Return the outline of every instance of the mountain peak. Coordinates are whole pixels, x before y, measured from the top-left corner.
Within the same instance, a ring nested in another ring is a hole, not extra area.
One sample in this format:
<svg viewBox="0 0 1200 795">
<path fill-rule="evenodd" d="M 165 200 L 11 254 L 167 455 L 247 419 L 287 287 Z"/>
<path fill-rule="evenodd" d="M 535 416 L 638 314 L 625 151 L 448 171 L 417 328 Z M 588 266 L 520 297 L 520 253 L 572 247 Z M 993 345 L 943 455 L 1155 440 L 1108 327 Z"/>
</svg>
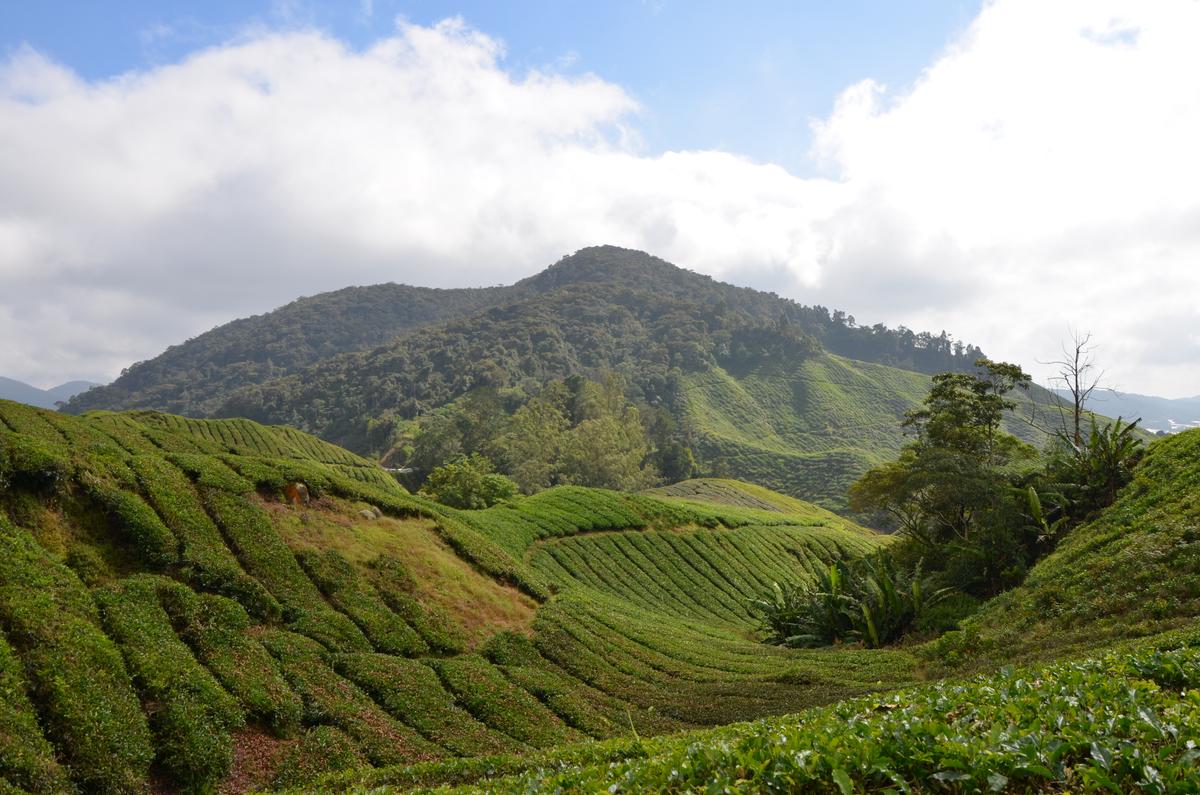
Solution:
<svg viewBox="0 0 1200 795">
<path fill-rule="evenodd" d="M 540 273 L 519 282 L 518 286 L 531 287 L 538 290 L 547 290 L 573 284 L 609 283 L 655 289 L 668 286 L 678 287 L 698 281 L 711 282 L 711 278 L 685 269 L 642 251 L 610 245 L 598 245 L 584 248 L 563 258 Z"/>
</svg>

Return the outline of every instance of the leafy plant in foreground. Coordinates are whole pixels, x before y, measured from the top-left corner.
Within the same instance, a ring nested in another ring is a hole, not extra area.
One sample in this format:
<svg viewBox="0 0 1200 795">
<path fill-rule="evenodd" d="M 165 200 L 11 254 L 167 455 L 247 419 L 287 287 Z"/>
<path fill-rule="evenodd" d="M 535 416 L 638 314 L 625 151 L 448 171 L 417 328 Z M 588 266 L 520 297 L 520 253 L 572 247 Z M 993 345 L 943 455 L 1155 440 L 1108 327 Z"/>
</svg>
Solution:
<svg viewBox="0 0 1200 795">
<path fill-rule="evenodd" d="M 767 642 L 794 647 L 810 647 L 836 644 L 848 641 L 860 641 L 869 648 L 878 648 L 899 639 L 928 609 L 946 597 L 951 589 L 941 589 L 930 592 L 923 582 L 919 565 L 911 569 L 900 568 L 885 551 L 880 551 L 849 565 L 841 561 L 832 562 L 812 584 L 781 586 L 775 583 L 771 592 L 752 601 L 750 606 L 768 633 Z"/>
</svg>

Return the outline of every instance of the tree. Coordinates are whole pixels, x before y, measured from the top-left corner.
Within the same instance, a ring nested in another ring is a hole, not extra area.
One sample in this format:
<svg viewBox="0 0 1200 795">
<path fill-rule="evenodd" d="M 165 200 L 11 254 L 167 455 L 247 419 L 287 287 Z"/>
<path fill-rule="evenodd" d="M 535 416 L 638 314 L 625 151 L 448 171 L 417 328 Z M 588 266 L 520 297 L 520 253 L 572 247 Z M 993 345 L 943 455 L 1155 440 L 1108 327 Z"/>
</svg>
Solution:
<svg viewBox="0 0 1200 795">
<path fill-rule="evenodd" d="M 849 489 L 850 506 L 856 511 L 885 513 L 893 518 L 907 542 L 910 557 L 923 558 L 957 587 L 987 596 L 1019 579 L 1027 563 L 1020 511 L 1014 502 L 1010 481 L 1013 468 L 1033 459 L 1034 450 L 1000 428 L 1006 412 L 1016 405 L 1006 396 L 1014 390 L 1027 388 L 1031 379 L 1018 366 L 979 359 L 974 373 L 946 372 L 934 376 L 930 392 L 920 408 L 908 412 L 903 424 L 915 436 L 895 461 L 870 469 Z"/>
<path fill-rule="evenodd" d="M 1058 367 L 1058 374 L 1050 379 L 1052 383 L 1058 383 L 1070 395 L 1071 403 L 1070 407 L 1060 405 L 1061 433 L 1078 449 L 1084 445 L 1082 422 L 1087 402 L 1093 392 L 1098 387 L 1104 372 L 1094 373 L 1096 368 L 1094 354 L 1097 346 L 1091 343 L 1092 334 L 1072 331 L 1070 345 L 1062 345 L 1063 358 L 1049 363 Z"/>
<path fill-rule="evenodd" d="M 472 454 L 433 470 L 422 487 L 421 493 L 443 504 L 462 509 L 482 509 L 511 498 L 517 493 L 517 485 L 509 478 L 496 472 L 490 460 L 478 454 Z"/>
<path fill-rule="evenodd" d="M 531 493 L 555 484 L 561 467 L 562 445 L 570 424 L 562 406 L 565 399 L 565 391 L 560 383 L 549 387 L 517 410 L 508 421 L 504 432 L 497 441 L 496 446 L 502 453 L 506 469 L 524 493 Z"/>
</svg>

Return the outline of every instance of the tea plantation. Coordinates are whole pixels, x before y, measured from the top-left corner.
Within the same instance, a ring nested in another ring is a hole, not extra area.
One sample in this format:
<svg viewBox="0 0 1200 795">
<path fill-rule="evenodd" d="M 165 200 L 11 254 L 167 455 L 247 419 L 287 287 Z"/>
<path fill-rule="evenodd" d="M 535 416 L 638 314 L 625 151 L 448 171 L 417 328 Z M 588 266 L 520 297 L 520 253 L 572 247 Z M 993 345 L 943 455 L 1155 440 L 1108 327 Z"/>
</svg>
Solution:
<svg viewBox="0 0 1200 795">
<path fill-rule="evenodd" d="M 690 481 L 639 495 L 565 486 L 475 512 L 454 510 L 408 493 L 374 463 L 294 430 L 239 420 L 194 420 L 148 412 L 68 416 L 0 401 L 0 792 L 384 791 L 447 786 L 511 792 L 620 791 L 1194 791 L 1200 723 L 1197 555 L 1200 431 L 1153 444 L 1133 483 L 1104 515 L 1078 529 L 1019 586 L 937 641 L 883 651 L 846 647 L 796 651 L 762 644 L 746 604 L 773 583 L 802 582 L 833 562 L 870 553 L 888 540 L 818 507 L 733 480 Z"/>
<path fill-rule="evenodd" d="M 916 658 L 901 652 L 794 652 L 756 643 L 744 602 L 773 579 L 799 579 L 829 560 L 872 549 L 879 537 L 825 511 L 792 500 L 772 509 L 564 487 L 483 511 L 456 511 L 407 493 L 377 465 L 305 434 L 241 420 L 208 421 L 144 412 L 73 417 L 3 401 L 0 410 L 0 669 L 5 720 L 0 736 L 0 781 L 11 792 L 211 791 L 310 785 L 320 774 L 501 754 L 523 757 L 564 744 L 652 735 L 773 715 L 916 680 Z"/>
</svg>

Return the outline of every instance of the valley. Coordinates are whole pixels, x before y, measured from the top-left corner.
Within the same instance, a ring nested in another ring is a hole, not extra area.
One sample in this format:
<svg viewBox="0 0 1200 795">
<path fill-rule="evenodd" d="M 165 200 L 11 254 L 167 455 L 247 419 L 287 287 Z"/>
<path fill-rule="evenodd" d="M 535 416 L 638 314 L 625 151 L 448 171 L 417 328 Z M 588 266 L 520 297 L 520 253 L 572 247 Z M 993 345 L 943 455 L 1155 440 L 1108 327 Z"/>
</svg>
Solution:
<svg viewBox="0 0 1200 795">
<path fill-rule="evenodd" d="M 1089 412 L 1090 446 L 1123 444 L 1105 493 L 1057 494 L 1073 458 L 1052 445 L 1061 404 L 1020 372 L 946 338 L 856 325 L 839 314 L 712 281 L 635 251 L 589 248 L 512 287 L 441 292 L 392 285 L 338 291 L 216 329 L 71 400 L 63 413 L 0 400 L 0 666 L 9 732 L 0 734 L 0 782 L 17 792 L 403 791 L 442 787 L 493 792 L 767 790 L 865 791 L 932 780 L 1012 792 L 1059 784 L 1124 788 L 1149 776 L 1131 761 L 1153 753 L 1163 781 L 1188 782 L 1193 761 L 1178 729 L 1155 736 L 1153 726 L 1192 726 L 1200 584 L 1196 516 L 1198 431 L 1157 440 L 1140 456 L 1147 434 Z M 994 478 L 982 505 L 1005 506 L 994 531 L 1012 534 L 1003 571 L 976 561 L 990 540 L 938 548 L 928 586 L 903 512 L 894 536 L 859 523 L 884 517 L 863 493 L 934 454 L 927 487 L 953 501 L 972 478 Z M 824 591 L 828 608 L 862 629 L 836 629 L 830 642 L 773 628 L 761 605 Z M 927 620 L 919 607 L 894 642 L 874 636 L 908 569 L 931 594 Z M 1070 717 L 1077 742 L 1050 748 L 1036 716 L 1062 700 L 1110 705 Z M 464 508 L 427 488 L 454 465 L 467 489 L 500 483 L 500 494 Z M 899 567 L 859 596 L 837 590 L 868 563 Z M 956 444 L 968 468 L 937 486 Z M 983 725 L 986 739 L 965 745 L 960 736 Z"/>
</svg>

